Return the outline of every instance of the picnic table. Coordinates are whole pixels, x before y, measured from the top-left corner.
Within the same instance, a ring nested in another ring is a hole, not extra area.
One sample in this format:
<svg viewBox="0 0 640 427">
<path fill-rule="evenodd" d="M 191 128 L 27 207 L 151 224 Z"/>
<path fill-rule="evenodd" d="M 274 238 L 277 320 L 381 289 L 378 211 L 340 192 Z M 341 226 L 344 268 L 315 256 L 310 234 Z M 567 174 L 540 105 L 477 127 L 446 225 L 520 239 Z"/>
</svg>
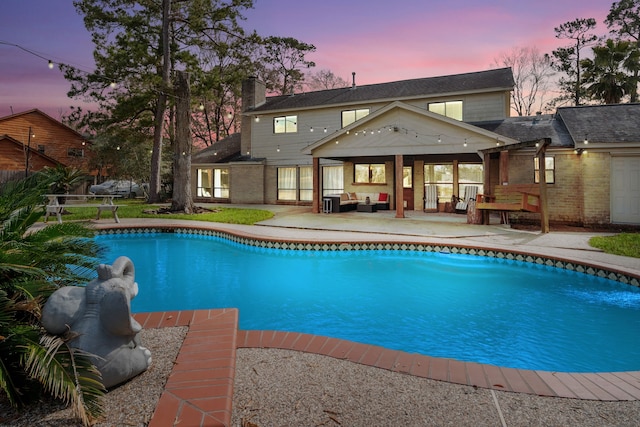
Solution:
<svg viewBox="0 0 640 427">
<path fill-rule="evenodd" d="M 47 194 L 48 202 L 46 206 L 45 222 L 47 222 L 49 215 L 56 215 L 58 223 L 62 223 L 62 214 L 66 208 L 83 207 L 92 207 L 97 209 L 97 215 L 96 219 L 99 221 L 102 211 L 112 211 L 116 223 L 120 222 L 117 213 L 118 208 L 123 205 L 118 205 L 114 204 L 114 199 L 122 196 L 118 195 L 101 195 L 55 194 Z M 91 199 L 95 200 L 102 199 L 100 203 L 85 203 Z M 60 200 L 64 200 L 63 204 Z"/>
</svg>

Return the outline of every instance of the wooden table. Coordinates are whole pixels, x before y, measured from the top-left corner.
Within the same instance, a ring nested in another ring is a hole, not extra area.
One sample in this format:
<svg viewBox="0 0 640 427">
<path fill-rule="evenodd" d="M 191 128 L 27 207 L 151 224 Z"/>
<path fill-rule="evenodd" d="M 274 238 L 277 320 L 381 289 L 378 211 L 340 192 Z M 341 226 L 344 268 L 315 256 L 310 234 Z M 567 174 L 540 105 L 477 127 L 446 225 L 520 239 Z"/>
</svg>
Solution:
<svg viewBox="0 0 640 427">
<path fill-rule="evenodd" d="M 114 199 L 122 196 L 116 195 L 88 195 L 66 194 L 46 194 L 49 201 L 46 207 L 45 222 L 47 222 L 49 215 L 55 214 L 57 218 L 58 223 L 62 223 L 62 214 L 65 209 L 77 207 L 92 207 L 97 209 L 97 215 L 96 219 L 100 219 L 102 211 L 112 211 L 116 223 L 120 222 L 117 213 L 118 208 L 123 205 L 118 205 L 114 204 Z M 91 199 L 102 199 L 101 203 L 82 203 Z M 64 199 L 64 203 L 60 203 L 60 199 Z"/>
</svg>

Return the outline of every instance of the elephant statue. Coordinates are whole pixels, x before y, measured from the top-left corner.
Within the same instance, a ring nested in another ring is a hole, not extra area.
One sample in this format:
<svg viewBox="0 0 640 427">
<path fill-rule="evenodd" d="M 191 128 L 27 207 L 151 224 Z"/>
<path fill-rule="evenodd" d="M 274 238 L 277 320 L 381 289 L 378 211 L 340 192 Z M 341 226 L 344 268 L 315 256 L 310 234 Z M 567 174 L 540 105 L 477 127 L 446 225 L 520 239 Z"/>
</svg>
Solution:
<svg viewBox="0 0 640 427">
<path fill-rule="evenodd" d="M 76 335 L 70 342 L 71 346 L 91 354 L 93 362 L 101 374 L 104 387 L 110 388 L 138 375 L 149 367 L 152 361 L 151 352 L 139 344 L 137 335 L 143 327 L 131 316 L 130 301 L 138 294 L 138 285 L 135 281 L 135 272 L 133 262 L 128 258 L 123 256 L 116 259 L 112 265 L 100 264 L 97 269 L 98 277 L 90 282 L 86 287 L 68 286 L 56 290 L 48 299 L 43 309 L 41 320 L 43 327 L 51 334 L 61 335 L 69 331 Z"/>
</svg>

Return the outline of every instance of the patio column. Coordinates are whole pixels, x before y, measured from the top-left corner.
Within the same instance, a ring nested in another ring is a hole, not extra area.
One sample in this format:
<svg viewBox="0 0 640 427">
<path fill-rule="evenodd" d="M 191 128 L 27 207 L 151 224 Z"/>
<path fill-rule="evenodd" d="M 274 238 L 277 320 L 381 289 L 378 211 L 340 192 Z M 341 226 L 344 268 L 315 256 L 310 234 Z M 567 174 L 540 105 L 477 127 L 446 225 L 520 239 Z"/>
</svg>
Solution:
<svg viewBox="0 0 640 427">
<path fill-rule="evenodd" d="M 490 178 L 491 176 L 491 157 L 489 152 L 483 152 L 483 187 L 485 195 L 492 195 L 491 182 Z M 486 210 L 482 210 L 482 224 L 489 224 L 489 219 L 490 211 Z"/>
<path fill-rule="evenodd" d="M 404 211 L 403 188 L 403 155 L 395 155 L 395 196 L 396 218 L 404 218 Z"/>
<path fill-rule="evenodd" d="M 319 163 L 319 158 L 313 156 L 312 166 L 313 164 L 313 184 L 312 209 L 312 213 L 320 213 L 320 207 L 322 202 L 321 197 L 322 196 L 321 187 L 322 184 L 320 174 L 321 171 Z"/>
<path fill-rule="evenodd" d="M 509 178 L 508 168 L 509 166 L 509 150 L 505 150 L 500 152 L 499 167 L 499 181 L 498 185 L 504 185 L 508 184 Z"/>
<path fill-rule="evenodd" d="M 539 146 L 536 152 L 536 155 L 538 159 L 539 169 L 539 184 L 540 196 L 539 200 L 540 206 L 539 205 L 541 221 L 541 233 L 549 233 L 550 230 L 549 225 L 548 198 L 547 197 L 546 172 L 545 161 L 546 146 L 550 144 L 551 140 L 549 138 L 545 138 Z"/>
</svg>

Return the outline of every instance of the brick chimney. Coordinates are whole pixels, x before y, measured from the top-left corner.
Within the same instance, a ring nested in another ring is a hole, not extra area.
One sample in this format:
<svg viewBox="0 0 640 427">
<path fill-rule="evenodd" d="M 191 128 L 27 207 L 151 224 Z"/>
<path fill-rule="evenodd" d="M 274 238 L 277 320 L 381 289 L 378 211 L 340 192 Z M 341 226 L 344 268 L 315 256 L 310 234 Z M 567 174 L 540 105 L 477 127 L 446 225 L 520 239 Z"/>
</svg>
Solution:
<svg viewBox="0 0 640 427">
<path fill-rule="evenodd" d="M 250 114 L 250 111 L 262 105 L 266 102 L 266 84 L 254 77 L 250 77 L 242 82 L 242 112 L 244 113 L 241 128 L 241 155 L 245 156 L 247 153 L 251 153 L 251 144 L 252 138 L 251 131 L 253 122 L 256 116 Z"/>
</svg>

